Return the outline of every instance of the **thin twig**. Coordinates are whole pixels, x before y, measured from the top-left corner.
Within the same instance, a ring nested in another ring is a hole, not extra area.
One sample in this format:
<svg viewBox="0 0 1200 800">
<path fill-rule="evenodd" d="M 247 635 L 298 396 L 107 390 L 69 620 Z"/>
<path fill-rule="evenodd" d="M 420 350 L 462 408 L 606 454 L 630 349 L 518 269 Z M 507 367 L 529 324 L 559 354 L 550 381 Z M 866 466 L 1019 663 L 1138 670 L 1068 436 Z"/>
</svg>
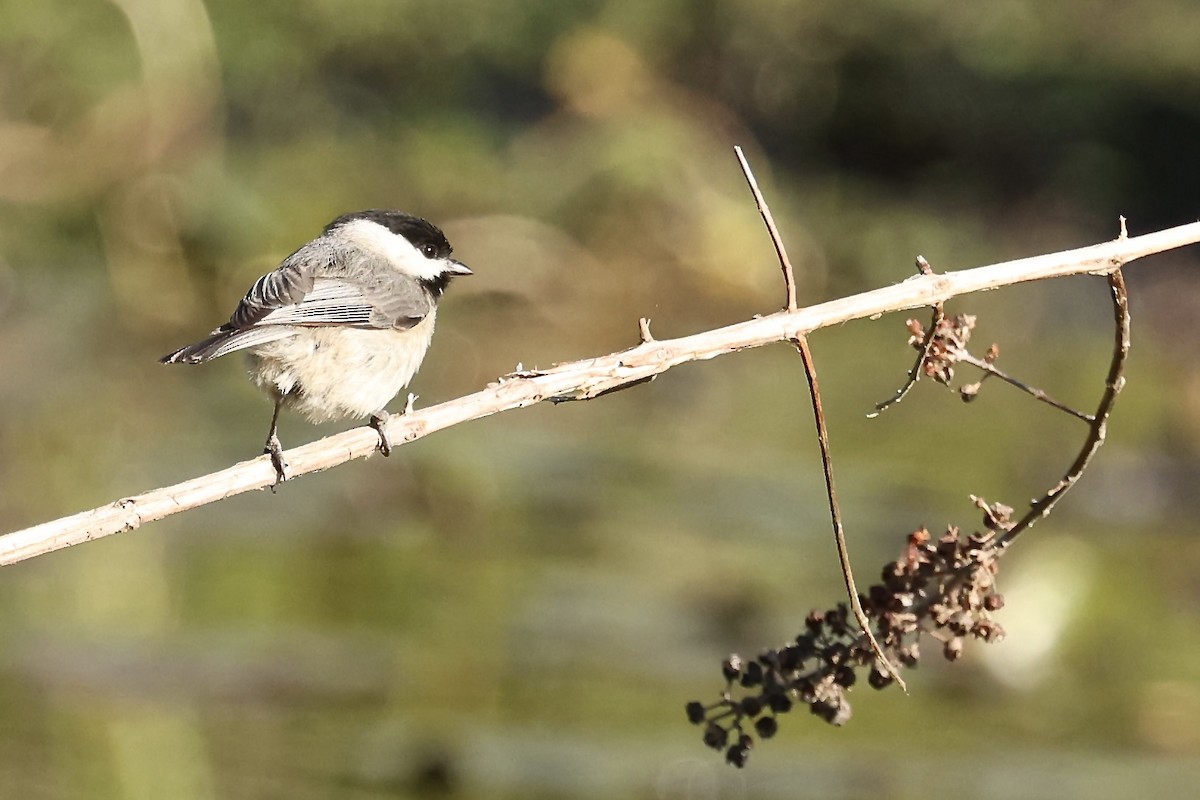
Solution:
<svg viewBox="0 0 1200 800">
<path fill-rule="evenodd" d="M 793 311 L 797 309 L 797 293 L 793 269 L 768 206 L 740 146 L 735 145 L 734 149 L 759 211 L 767 228 L 778 258 L 783 274 L 786 293 L 786 310 Z"/>
<path fill-rule="evenodd" d="M 964 349 L 952 347 L 946 350 L 956 361 L 973 366 L 1027 393 L 1037 400 L 1075 417 L 1091 425 L 1094 421 L 1094 416 L 1077 410 L 1055 399 L 1042 390 L 1024 383 L 999 369 L 993 364 L 972 354 Z"/>
<path fill-rule="evenodd" d="M 816 427 L 831 519 L 839 561 L 850 605 L 856 620 L 882 667 L 907 693 L 907 688 L 897 669 L 890 661 L 875 637 L 870 622 L 861 605 L 852 570 L 834 480 L 831 451 L 814 360 L 806 336 L 800 333 L 791 339 L 801 356 L 809 389 Z M 766 201 L 759 189 L 751 169 L 740 148 L 735 146 L 735 151 L 777 253 L 787 286 L 788 308 L 795 308 L 796 300 L 792 268 L 786 250 Z"/>
<path fill-rule="evenodd" d="M 650 329 L 650 318 L 639 318 L 639 332 L 640 340 L 643 344 L 653 342 L 654 338 Z"/>
<path fill-rule="evenodd" d="M 933 305 L 931 322 L 927 330 L 917 359 L 907 376 L 904 384 L 888 399 L 877 404 L 873 413 L 868 414 L 866 418 L 873 418 L 877 417 L 891 406 L 902 401 L 921 377 L 923 365 L 931 354 L 936 333 L 944 318 L 944 305 L 941 301 Z M 916 265 L 922 275 L 932 275 L 933 271 L 928 262 L 923 256 L 918 255 L 916 259 Z"/>
<path fill-rule="evenodd" d="M 806 337 L 801 336 L 792 340 L 802 359 L 809 387 L 816 426 L 829 507 L 839 561 L 851 609 L 862 632 L 868 641 L 883 671 L 890 675 L 907 694 L 907 687 L 897 668 L 891 663 L 873 634 L 871 623 L 862 607 L 854 579 L 834 482 L 829 441 L 814 362 Z"/>
<path fill-rule="evenodd" d="M 1107 274 L 1136 259 L 1200 242 L 1199 222 L 1134 237 L 1126 237 L 1086 247 L 960 271 L 918 276 L 900 283 L 789 312 L 780 312 L 680 338 L 650 342 L 615 354 L 573 362 L 500 380 L 485 389 L 411 414 L 393 415 L 385 425 L 394 447 L 461 423 L 570 394 L 594 396 L 610 388 L 668 370 L 678 365 L 791 339 L 802 334 L 854 320 L 931 305 L 961 295 L 1029 281 L 1083 274 Z M 277 478 L 266 455 L 191 480 L 122 499 L 82 512 L 0 536 L 0 565 L 11 564 L 94 539 L 140 528 L 144 524 L 243 493 L 268 488 Z M 380 438 L 373 428 L 362 426 L 285 452 L 292 477 L 279 494 L 291 490 L 297 477 L 372 455 Z"/>
<path fill-rule="evenodd" d="M 1105 441 L 1108 420 L 1116 400 L 1125 384 L 1124 369 L 1130 346 L 1130 321 L 1127 291 L 1121 271 L 1117 269 L 1108 276 L 1114 312 L 1115 326 L 1113 353 L 1106 381 L 1106 388 L 1089 428 L 1089 433 L 1079 454 L 1062 479 L 1044 495 L 1032 503 L 1028 513 L 1003 533 L 997 541 L 997 547 L 1002 549 L 1010 546 L 1021 533 L 1049 514 L 1053 508 L 1076 483 L 1094 455 Z M 1124 220 L 1122 220 L 1122 232 L 1124 235 Z"/>
</svg>

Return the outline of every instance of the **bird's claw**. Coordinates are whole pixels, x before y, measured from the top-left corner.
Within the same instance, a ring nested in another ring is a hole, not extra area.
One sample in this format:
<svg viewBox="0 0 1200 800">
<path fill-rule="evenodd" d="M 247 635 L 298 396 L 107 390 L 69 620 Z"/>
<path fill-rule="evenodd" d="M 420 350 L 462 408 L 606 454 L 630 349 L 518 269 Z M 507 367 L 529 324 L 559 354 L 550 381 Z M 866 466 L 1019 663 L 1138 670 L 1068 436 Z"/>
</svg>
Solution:
<svg viewBox="0 0 1200 800">
<path fill-rule="evenodd" d="M 276 482 L 271 487 L 273 492 L 275 487 L 287 480 L 286 470 L 288 466 L 283 457 L 283 452 L 281 444 L 276 434 L 273 433 L 268 439 L 264 448 L 264 454 L 269 455 L 273 467 L 276 473 Z"/>
<path fill-rule="evenodd" d="M 370 422 L 371 427 L 375 429 L 379 436 L 378 451 L 385 457 L 390 456 L 392 449 L 392 445 L 386 430 L 385 426 L 390 416 L 387 411 L 381 411 L 371 415 Z"/>
</svg>

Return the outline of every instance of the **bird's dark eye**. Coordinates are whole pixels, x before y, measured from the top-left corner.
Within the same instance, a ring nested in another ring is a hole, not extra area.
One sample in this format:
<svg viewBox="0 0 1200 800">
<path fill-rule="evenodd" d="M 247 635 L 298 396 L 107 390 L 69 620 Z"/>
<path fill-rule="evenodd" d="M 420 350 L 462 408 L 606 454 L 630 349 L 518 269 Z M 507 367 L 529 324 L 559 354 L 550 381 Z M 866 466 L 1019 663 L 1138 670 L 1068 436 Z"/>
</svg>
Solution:
<svg viewBox="0 0 1200 800">
<path fill-rule="evenodd" d="M 435 258 L 437 254 L 437 247 L 433 244 L 425 244 L 420 249 L 421 253 L 428 258 Z"/>
</svg>

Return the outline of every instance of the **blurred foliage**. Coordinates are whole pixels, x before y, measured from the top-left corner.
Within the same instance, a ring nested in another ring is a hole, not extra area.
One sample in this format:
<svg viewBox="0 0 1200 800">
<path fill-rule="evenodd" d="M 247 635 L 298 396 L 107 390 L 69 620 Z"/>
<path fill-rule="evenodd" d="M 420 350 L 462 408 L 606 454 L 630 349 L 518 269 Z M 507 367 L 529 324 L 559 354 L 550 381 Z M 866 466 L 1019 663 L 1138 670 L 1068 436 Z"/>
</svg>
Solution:
<svg viewBox="0 0 1200 800">
<path fill-rule="evenodd" d="M 251 281 L 343 211 L 399 206 L 438 221 L 475 274 L 448 294 L 431 354 L 413 386 L 427 405 L 474 390 L 507 371 L 608 352 L 634 343 L 639 315 L 664 339 L 776 310 L 783 296 L 772 252 L 730 149 L 745 146 L 799 269 L 803 303 L 903 280 L 918 251 L 945 270 L 1087 244 L 1114 236 L 1122 213 L 1136 234 L 1200 216 L 1199 6 L 1185 0 L 1104 0 L 1098 3 L 764 0 L 588 0 L 570 3 L 462 0 L 274 1 L 0 0 L 0 519 L 10 531 L 255 456 L 270 414 L 233 359 L 201 369 L 161 368 L 154 359 L 222 322 Z M 1200 531 L 1195 486 L 1200 474 L 1200 254 L 1192 249 L 1130 267 L 1136 341 L 1129 383 L 1094 471 L 1004 568 L 1006 642 L 910 679 L 914 694 L 855 695 L 856 719 L 843 731 L 792 719 L 741 775 L 701 748 L 682 704 L 719 686 L 719 660 L 793 637 L 808 609 L 835 601 L 840 591 L 798 360 L 782 345 L 681 368 L 648 385 L 592 403 L 518 411 L 453 429 L 377 458 L 4 570 L 0 584 L 0 796 L 29 798 L 740 797 L 1107 797 L 1177 795 L 1200 780 Z M 900 382 L 911 362 L 901 315 L 814 335 L 853 555 L 866 582 L 917 525 L 972 524 L 968 492 L 1018 505 L 1060 475 L 1082 433 L 1077 423 L 991 384 L 971 407 L 925 384 L 879 421 L 862 417 Z M 1102 281 L 1080 279 L 1005 290 L 954 304 L 981 317 L 976 340 L 1000 342 L 1004 368 L 1080 407 L 1094 404 L 1108 354 L 1109 312 Z M 282 439 L 294 445 L 326 432 L 287 418 Z"/>
</svg>

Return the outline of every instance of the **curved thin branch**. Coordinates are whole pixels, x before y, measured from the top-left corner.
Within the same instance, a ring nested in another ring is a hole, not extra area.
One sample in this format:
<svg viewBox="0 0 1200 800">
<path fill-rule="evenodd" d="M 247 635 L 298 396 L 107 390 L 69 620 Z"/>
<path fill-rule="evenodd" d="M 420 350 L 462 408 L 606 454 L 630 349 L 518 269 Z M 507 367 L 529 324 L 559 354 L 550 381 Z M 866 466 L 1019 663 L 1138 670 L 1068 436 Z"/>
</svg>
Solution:
<svg viewBox="0 0 1200 800">
<path fill-rule="evenodd" d="M 395 446 L 454 425 L 547 400 L 588 399 L 635 381 L 646 380 L 677 365 L 795 338 L 818 329 L 877 315 L 931 305 L 961 295 L 1027 281 L 1081 274 L 1109 274 L 1134 259 L 1200 242 L 1200 222 L 1140 236 L 1125 238 L 1078 249 L 948 273 L 916 276 L 901 283 L 792 311 L 785 311 L 673 340 L 652 340 L 615 354 L 559 365 L 547 370 L 524 372 L 504 377 L 484 390 L 413 413 L 393 416 L 386 425 Z M 248 491 L 264 489 L 276 482 L 274 471 L 266 455 L 198 478 L 116 501 L 85 512 L 0 536 L 0 565 L 6 565 L 111 534 L 138 529 L 146 523 Z M 286 455 L 293 477 L 330 468 L 374 453 L 379 434 L 365 425 L 288 451 Z"/>
<path fill-rule="evenodd" d="M 1011 545 L 1020 534 L 1048 515 L 1054 507 L 1075 484 L 1106 439 L 1108 419 L 1116 400 L 1125 384 L 1124 369 L 1130 347 L 1130 319 L 1127 293 L 1122 273 L 1119 268 L 1108 276 L 1113 305 L 1115 328 L 1113 354 L 1106 380 L 1106 388 L 1098 407 L 1089 424 L 1089 434 L 1075 460 L 1061 480 L 1044 495 L 1031 503 L 1030 509 L 1019 521 L 1003 532 L 996 542 L 997 548 L 1002 549 Z"/>
</svg>

